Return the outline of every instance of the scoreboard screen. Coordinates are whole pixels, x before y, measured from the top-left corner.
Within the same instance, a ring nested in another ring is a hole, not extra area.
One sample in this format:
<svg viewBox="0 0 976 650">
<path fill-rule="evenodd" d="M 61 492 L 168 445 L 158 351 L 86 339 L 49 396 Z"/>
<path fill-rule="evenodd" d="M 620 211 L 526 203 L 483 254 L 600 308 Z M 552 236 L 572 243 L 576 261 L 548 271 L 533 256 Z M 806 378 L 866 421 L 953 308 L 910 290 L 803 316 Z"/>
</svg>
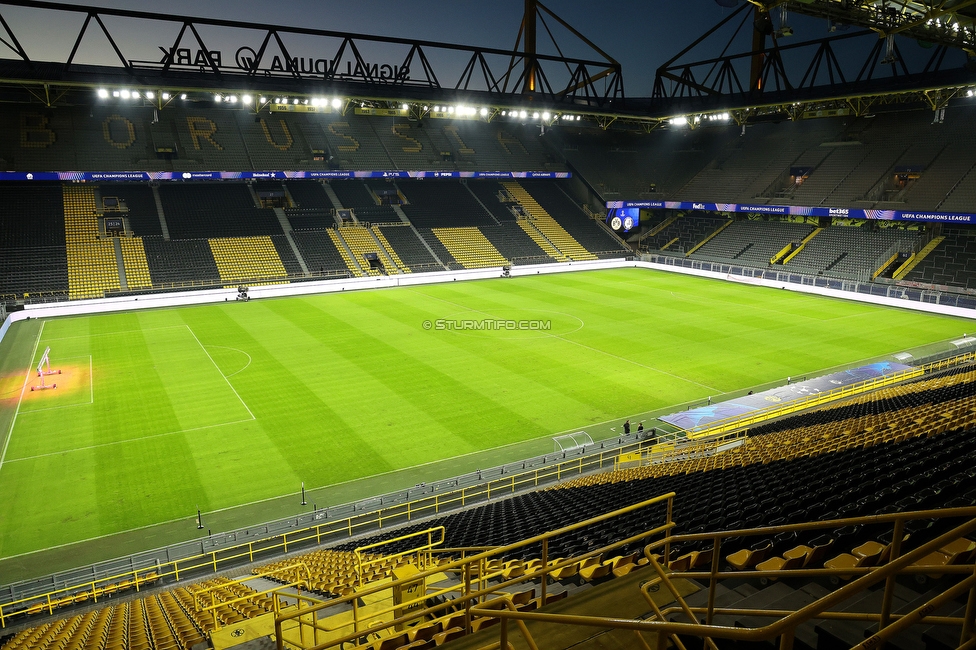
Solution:
<svg viewBox="0 0 976 650">
<path fill-rule="evenodd" d="M 616 208 L 609 211 L 607 217 L 607 224 L 616 232 L 628 232 L 639 226 L 640 218 L 640 208 Z"/>
</svg>

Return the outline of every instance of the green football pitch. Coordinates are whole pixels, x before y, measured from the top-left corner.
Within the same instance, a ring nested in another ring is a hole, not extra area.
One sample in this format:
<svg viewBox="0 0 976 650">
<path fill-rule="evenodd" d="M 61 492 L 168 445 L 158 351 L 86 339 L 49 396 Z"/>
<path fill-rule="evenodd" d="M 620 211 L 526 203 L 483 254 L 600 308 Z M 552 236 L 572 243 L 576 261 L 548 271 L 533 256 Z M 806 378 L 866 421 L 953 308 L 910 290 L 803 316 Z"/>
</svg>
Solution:
<svg viewBox="0 0 976 650">
<path fill-rule="evenodd" d="M 334 498 L 369 496 L 314 491 L 376 477 L 399 477 L 408 484 L 455 475 L 493 461 L 552 450 L 551 435 L 583 429 L 605 439 L 621 421 L 689 402 L 869 359 L 962 335 L 970 321 L 634 268 L 445 284 L 21 322 L 14 327 L 0 349 L 0 433 L 3 437 L 0 475 L 0 558 L 27 557 L 40 550 L 179 522 L 166 536 L 134 535 L 151 547 L 197 534 L 191 520 L 198 507 L 206 513 L 245 512 L 236 520 L 209 515 L 208 526 L 239 525 L 290 513 L 255 507 L 297 492 L 302 481 L 321 507 Z M 538 322 L 537 329 L 440 329 L 438 325 L 493 319 Z M 40 380 L 29 370 L 49 345 L 57 390 L 29 391 Z M 398 487 L 392 479 L 362 488 Z M 112 556 L 131 547 L 113 546 L 101 553 Z"/>
</svg>

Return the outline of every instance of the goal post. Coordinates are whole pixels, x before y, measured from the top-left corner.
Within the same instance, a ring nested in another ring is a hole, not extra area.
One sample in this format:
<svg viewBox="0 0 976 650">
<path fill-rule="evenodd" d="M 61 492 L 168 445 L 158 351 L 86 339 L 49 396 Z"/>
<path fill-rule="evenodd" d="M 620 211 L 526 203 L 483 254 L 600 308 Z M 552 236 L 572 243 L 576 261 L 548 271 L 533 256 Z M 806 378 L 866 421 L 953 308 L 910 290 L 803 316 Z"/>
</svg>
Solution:
<svg viewBox="0 0 976 650">
<path fill-rule="evenodd" d="M 565 434 L 553 437 L 554 449 L 555 453 L 564 453 L 584 448 L 587 445 L 593 444 L 592 438 L 584 431 L 579 431 L 573 433 Z"/>
<path fill-rule="evenodd" d="M 49 357 L 50 353 L 50 346 L 47 346 L 44 351 L 36 367 L 37 375 L 41 380 L 40 385 L 31 387 L 31 391 L 51 389 L 56 389 L 58 384 L 47 384 L 45 380 L 46 376 L 61 374 L 61 369 L 51 369 Z"/>
</svg>

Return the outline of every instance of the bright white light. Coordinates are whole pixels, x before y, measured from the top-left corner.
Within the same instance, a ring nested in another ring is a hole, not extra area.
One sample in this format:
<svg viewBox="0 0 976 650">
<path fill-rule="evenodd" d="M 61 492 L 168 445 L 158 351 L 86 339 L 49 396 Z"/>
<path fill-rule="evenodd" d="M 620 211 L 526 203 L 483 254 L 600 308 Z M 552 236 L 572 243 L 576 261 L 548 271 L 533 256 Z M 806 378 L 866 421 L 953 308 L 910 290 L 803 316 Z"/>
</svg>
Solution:
<svg viewBox="0 0 976 650">
<path fill-rule="evenodd" d="M 119 92 L 122 99 L 128 99 L 132 96 L 129 90 L 123 90 Z"/>
<path fill-rule="evenodd" d="M 168 101 L 171 97 L 171 95 L 167 92 L 163 92 L 162 94 L 162 98 L 164 101 Z"/>
<path fill-rule="evenodd" d="M 520 111 L 518 116 L 522 119 L 524 119 L 527 117 L 527 113 L 525 110 L 521 110 L 523 111 Z"/>
<path fill-rule="evenodd" d="M 304 104 L 302 105 L 307 105 L 309 104 L 309 100 L 308 99 L 304 99 L 302 103 Z"/>
<path fill-rule="evenodd" d="M 236 103 L 238 99 L 235 95 L 232 95 L 228 97 L 227 101 L 228 101 L 231 103 Z"/>
<path fill-rule="evenodd" d="M 342 104 L 342 100 L 338 98 L 333 98 L 331 103 L 332 107 L 332 108 L 337 109 L 341 108 Z"/>
<path fill-rule="evenodd" d="M 215 94 L 214 97 L 214 101 L 217 102 L 221 102 L 222 100 L 223 99 L 221 94 Z"/>
<path fill-rule="evenodd" d="M 538 119 L 540 116 L 538 112 L 535 112 L 533 115 L 533 119 Z"/>
<path fill-rule="evenodd" d="M 102 99 L 105 99 L 109 97 L 109 93 L 106 89 L 102 88 L 97 90 L 97 96 Z"/>
<path fill-rule="evenodd" d="M 250 105 L 252 101 L 252 97 L 249 95 L 244 95 L 242 98 L 243 103 L 249 105 Z"/>
<path fill-rule="evenodd" d="M 483 117 L 487 117 L 488 113 L 488 109 L 484 107 L 483 106 L 480 110 L 480 115 Z"/>
<path fill-rule="evenodd" d="M 182 93 L 180 96 L 181 101 L 182 100 L 186 100 L 187 99 L 187 95 L 186 93 Z"/>
<path fill-rule="evenodd" d="M 428 111 L 429 109 L 430 108 L 426 105 L 423 106 L 423 111 Z"/>
<path fill-rule="evenodd" d="M 550 113 L 547 111 L 546 111 L 542 113 L 542 119 L 545 120 L 549 120 L 550 118 Z"/>
<path fill-rule="evenodd" d="M 676 126 L 680 126 L 688 124 L 688 119 L 682 115 L 678 117 L 670 118 L 669 123 Z"/>
<path fill-rule="evenodd" d="M 259 98 L 259 103 L 264 104 L 268 101 L 266 97 L 263 96 Z"/>
<path fill-rule="evenodd" d="M 293 100 L 293 104 L 296 105 L 298 105 L 300 102 L 300 100 L 296 98 L 296 99 Z"/>
<path fill-rule="evenodd" d="M 146 98 L 151 100 L 155 98 L 155 93 L 152 91 L 148 91 L 144 94 Z"/>
<path fill-rule="evenodd" d="M 578 114 L 575 119 L 577 120 L 575 121 L 579 121 L 581 118 Z"/>
<path fill-rule="evenodd" d="M 133 99 L 137 99 L 140 97 L 140 93 L 137 91 L 132 91 L 131 95 Z"/>
<path fill-rule="evenodd" d="M 120 91 L 116 90 L 112 91 L 112 97 L 119 98 L 120 96 Z"/>
<path fill-rule="evenodd" d="M 402 110 L 408 110 L 409 108 L 410 107 L 406 104 L 402 104 L 401 107 Z"/>
<path fill-rule="evenodd" d="M 507 111 L 505 110 L 504 109 L 501 113 L 502 116 L 506 116 L 507 115 Z"/>
<path fill-rule="evenodd" d="M 447 111 L 449 114 L 453 114 L 455 110 L 453 106 L 449 106 Z"/>
</svg>

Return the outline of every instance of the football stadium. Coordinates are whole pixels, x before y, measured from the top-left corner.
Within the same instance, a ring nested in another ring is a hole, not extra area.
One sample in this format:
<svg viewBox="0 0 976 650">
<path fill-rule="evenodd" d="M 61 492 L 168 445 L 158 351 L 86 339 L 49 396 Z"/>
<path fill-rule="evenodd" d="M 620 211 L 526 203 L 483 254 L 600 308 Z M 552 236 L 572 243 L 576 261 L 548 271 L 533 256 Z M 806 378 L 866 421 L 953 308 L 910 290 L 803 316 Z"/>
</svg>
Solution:
<svg viewBox="0 0 976 650">
<path fill-rule="evenodd" d="M 546 4 L 527 0 L 512 50 L 243 21 L 23 0 L 0 0 L 0 540 L 0 650 L 31 650 L 624 649 L 750 648 L 939 650 L 976 647 L 976 10 L 969 0 L 716 0 L 721 19 L 691 43 L 671 42 L 646 96 L 624 95 L 624 66 Z M 33 43 L 42 24 L 58 25 L 61 50 Z"/>
</svg>

